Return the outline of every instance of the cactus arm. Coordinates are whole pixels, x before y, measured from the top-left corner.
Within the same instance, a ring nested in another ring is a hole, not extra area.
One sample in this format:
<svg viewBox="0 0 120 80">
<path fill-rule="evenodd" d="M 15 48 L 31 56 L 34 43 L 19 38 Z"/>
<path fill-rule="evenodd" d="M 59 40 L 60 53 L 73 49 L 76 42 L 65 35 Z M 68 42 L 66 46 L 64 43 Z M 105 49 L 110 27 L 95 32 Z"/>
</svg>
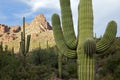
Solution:
<svg viewBox="0 0 120 80">
<path fill-rule="evenodd" d="M 108 24 L 106 31 L 103 37 L 97 44 L 97 53 L 103 52 L 108 49 L 111 45 L 111 43 L 112 45 L 114 41 L 116 36 L 117 30 L 117 25 L 115 21 L 110 21 Z"/>
<path fill-rule="evenodd" d="M 72 49 L 76 49 L 77 44 L 77 40 L 75 34 L 73 26 L 72 14 L 70 6 L 70 0 L 60 0 L 61 11 L 62 15 L 61 13 L 62 17 L 62 23 L 63 31 L 65 42 L 68 47 Z M 71 37 L 72 37 L 72 38 L 71 39 Z"/>
<path fill-rule="evenodd" d="M 77 55 L 75 50 L 72 50 L 67 47 L 64 41 L 64 39 L 61 27 L 60 26 L 60 19 L 58 15 L 56 14 L 55 13 L 52 17 L 52 18 L 53 32 L 56 44 L 57 44 L 57 46 L 61 53 L 62 53 L 66 56 L 70 58 L 75 58 L 76 56 Z"/>
<path fill-rule="evenodd" d="M 116 50 L 116 43 L 114 42 L 108 49 L 103 52 L 99 53 L 101 54 L 96 54 L 96 57 L 102 57 L 113 54 Z"/>
<path fill-rule="evenodd" d="M 27 39 L 26 48 L 26 55 L 28 53 L 30 44 L 31 35 L 27 35 Z"/>
</svg>

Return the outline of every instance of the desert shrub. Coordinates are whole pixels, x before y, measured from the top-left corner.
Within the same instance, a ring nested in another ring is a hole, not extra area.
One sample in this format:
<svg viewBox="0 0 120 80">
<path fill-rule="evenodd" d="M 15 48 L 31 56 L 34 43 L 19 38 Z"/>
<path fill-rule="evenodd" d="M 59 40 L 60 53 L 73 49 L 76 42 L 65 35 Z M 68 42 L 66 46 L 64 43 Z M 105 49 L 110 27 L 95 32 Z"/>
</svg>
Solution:
<svg viewBox="0 0 120 80">
<path fill-rule="evenodd" d="M 120 51 L 116 51 L 114 55 L 111 55 L 107 60 L 106 58 L 106 63 L 105 61 L 103 67 L 102 65 L 102 70 L 100 70 L 99 75 L 100 75 L 102 79 L 99 80 L 119 80 L 120 78 L 119 74 L 120 76 Z"/>
<path fill-rule="evenodd" d="M 31 52 L 31 62 L 36 65 L 46 65 L 54 67 L 57 67 L 57 60 L 58 62 L 57 58 L 57 54 L 56 53 L 53 49 L 54 48 L 48 48 L 46 49 L 37 49 Z"/>
<path fill-rule="evenodd" d="M 56 61 L 58 61 L 56 52 L 55 52 L 53 48 L 48 48 L 44 49 L 36 49 L 31 52 L 29 53 L 31 53 L 30 56 L 30 63 L 37 67 L 37 69 L 40 69 L 38 70 L 37 70 L 37 74 L 40 74 L 38 75 L 39 79 L 43 80 L 47 80 L 50 79 L 50 76 L 51 78 L 53 73 L 57 74 L 57 70 L 58 62 Z"/>
<path fill-rule="evenodd" d="M 21 65 L 20 61 L 16 58 L 15 57 L 14 55 L 10 54 L 10 52 L 4 53 L 6 52 L 4 52 L 0 54 L 0 80 L 16 80 L 17 75 L 17 71 L 20 65 Z"/>
<path fill-rule="evenodd" d="M 66 59 L 63 59 L 62 71 L 62 75 L 63 79 L 67 80 L 73 78 L 77 78 L 77 66 L 76 59 L 69 59 L 65 57 L 64 58 Z"/>
</svg>

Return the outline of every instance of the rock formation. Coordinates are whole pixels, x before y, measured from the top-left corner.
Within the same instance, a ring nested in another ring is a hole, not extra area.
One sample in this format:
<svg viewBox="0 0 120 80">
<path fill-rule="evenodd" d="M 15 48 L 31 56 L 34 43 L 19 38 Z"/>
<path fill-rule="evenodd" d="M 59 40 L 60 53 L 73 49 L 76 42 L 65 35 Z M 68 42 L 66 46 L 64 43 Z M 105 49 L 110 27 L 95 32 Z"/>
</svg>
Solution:
<svg viewBox="0 0 120 80">
<path fill-rule="evenodd" d="M 38 36 L 40 33 L 48 31 L 52 29 L 52 28 L 47 21 L 44 15 L 42 14 L 40 14 L 36 16 L 30 23 L 26 22 L 25 24 L 26 30 L 26 34 L 32 34 L 30 35 L 34 38 L 38 37 Z M 20 38 L 20 33 L 22 29 L 22 26 L 12 26 L 10 27 L 4 24 L 0 24 L 0 42 L 3 41 L 1 42 L 7 43 L 11 41 L 16 40 L 18 38 Z"/>
<path fill-rule="evenodd" d="M 39 33 L 44 32 L 48 30 L 51 30 L 52 28 L 46 20 L 45 16 L 41 14 L 38 15 L 34 18 L 30 24 L 26 24 L 26 33 L 30 34 L 33 33 Z"/>
</svg>

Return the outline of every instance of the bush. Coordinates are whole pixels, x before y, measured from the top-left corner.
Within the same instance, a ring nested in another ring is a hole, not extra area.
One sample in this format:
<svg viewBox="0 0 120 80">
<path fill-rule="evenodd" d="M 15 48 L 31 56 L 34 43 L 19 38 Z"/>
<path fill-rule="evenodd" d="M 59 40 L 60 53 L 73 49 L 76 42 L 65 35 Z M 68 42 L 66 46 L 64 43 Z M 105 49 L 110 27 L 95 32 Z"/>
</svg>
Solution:
<svg viewBox="0 0 120 80">
<path fill-rule="evenodd" d="M 107 59 L 105 63 L 102 68 L 104 69 L 100 71 L 102 72 L 99 74 L 103 76 L 102 80 L 119 80 L 120 78 L 120 53 L 119 55 L 120 52 L 118 51 L 116 51 L 116 53 L 114 55 Z"/>
<path fill-rule="evenodd" d="M 16 56 L 14 56 L 8 52 L 9 53 L 0 53 L 0 80 L 16 80 L 17 74 L 18 71 L 17 71 L 20 65 L 21 65 L 20 61 L 16 58 L 14 57 Z M 17 80 L 19 80 L 18 78 Z"/>
</svg>

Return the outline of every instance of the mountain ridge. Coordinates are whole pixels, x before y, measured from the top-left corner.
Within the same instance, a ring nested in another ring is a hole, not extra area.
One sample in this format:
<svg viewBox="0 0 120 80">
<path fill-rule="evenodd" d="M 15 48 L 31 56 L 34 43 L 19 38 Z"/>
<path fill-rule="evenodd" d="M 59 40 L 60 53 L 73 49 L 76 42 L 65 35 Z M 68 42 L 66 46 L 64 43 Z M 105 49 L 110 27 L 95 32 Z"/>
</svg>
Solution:
<svg viewBox="0 0 120 80">
<path fill-rule="evenodd" d="M 39 14 L 36 16 L 35 17 L 30 23 L 26 22 L 25 23 L 26 35 L 31 34 L 31 35 L 33 39 L 37 37 L 38 37 L 39 34 L 45 32 L 47 33 L 48 31 L 49 35 L 53 36 L 52 32 L 52 28 L 48 21 L 47 21 L 45 16 L 43 14 Z M 21 26 L 15 25 L 17 26 L 11 26 L 9 27 L 8 25 L 4 24 L 0 24 L 0 42 L 4 42 L 2 43 L 7 44 L 16 40 L 18 40 L 19 37 L 20 39 L 20 35 L 23 27 Z"/>
</svg>

